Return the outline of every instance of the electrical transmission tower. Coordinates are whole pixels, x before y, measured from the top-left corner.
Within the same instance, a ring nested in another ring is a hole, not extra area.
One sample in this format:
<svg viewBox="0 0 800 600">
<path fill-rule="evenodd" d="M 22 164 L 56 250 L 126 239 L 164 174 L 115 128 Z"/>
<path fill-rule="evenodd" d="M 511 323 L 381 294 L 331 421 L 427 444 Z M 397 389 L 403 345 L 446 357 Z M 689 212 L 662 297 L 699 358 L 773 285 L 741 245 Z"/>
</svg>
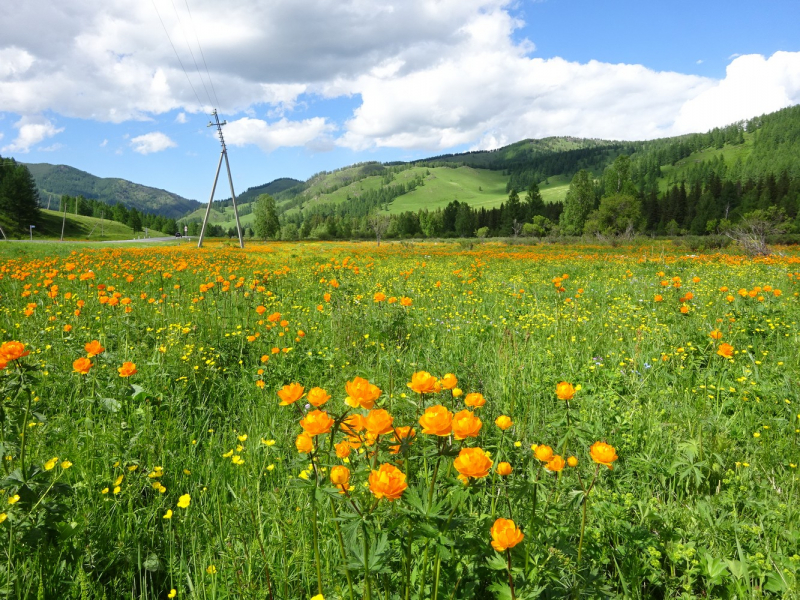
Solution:
<svg viewBox="0 0 800 600">
<path fill-rule="evenodd" d="M 212 127 L 216 126 L 222 149 L 208 205 L 203 222 L 198 243 L 198 248 L 202 247 L 205 232 L 210 213 L 219 176 L 223 159 L 225 160 L 230 188 L 232 201 L 240 247 L 244 248 L 243 238 L 236 201 L 231 172 L 227 154 L 227 150 L 222 131 L 222 126 L 228 123 L 225 121 L 220 122 L 216 108 L 211 115 L 214 117 L 214 122 L 209 122 L 207 126 Z"/>
</svg>

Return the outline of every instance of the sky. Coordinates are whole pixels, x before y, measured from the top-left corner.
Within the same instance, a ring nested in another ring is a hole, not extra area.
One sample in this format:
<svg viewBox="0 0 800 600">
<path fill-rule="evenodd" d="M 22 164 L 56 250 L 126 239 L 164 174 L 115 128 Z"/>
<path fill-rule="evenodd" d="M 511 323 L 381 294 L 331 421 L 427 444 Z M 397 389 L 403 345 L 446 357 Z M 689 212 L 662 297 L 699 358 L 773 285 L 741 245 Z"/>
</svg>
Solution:
<svg viewBox="0 0 800 600">
<path fill-rule="evenodd" d="M 102 177 L 119 177 L 207 202 L 221 148 L 213 128 L 207 127 L 213 107 L 228 124 L 223 126 L 236 192 L 282 177 L 305 180 L 316 173 L 364 161 L 413 160 L 445 153 L 495 148 L 524 139 L 561 135 L 622 140 L 648 139 L 703 131 L 800 103 L 800 2 L 793 0 L 375 0 L 159 0 L 25 0 L 0 20 L 0 155 L 31 163 L 66 164 Z M 215 197 L 229 197 L 228 186 L 220 186 Z"/>
</svg>

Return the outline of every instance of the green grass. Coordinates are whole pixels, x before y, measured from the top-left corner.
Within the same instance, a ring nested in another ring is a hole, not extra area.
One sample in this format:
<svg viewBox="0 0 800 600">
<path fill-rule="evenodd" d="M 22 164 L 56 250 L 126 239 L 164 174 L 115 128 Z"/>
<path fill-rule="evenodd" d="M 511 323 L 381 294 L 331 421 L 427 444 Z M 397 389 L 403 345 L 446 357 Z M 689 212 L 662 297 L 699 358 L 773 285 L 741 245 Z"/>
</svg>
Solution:
<svg viewBox="0 0 800 600">
<path fill-rule="evenodd" d="M 135 234 L 129 226 L 111 220 L 71 214 L 67 214 L 64 226 L 64 238 L 71 240 L 83 240 L 92 241 L 132 239 L 138 236 L 143 236 L 143 231 Z M 46 240 L 60 239 L 64 213 L 57 211 L 42 209 L 40 223 L 33 231 L 33 240 Z M 169 234 L 153 230 L 149 230 L 149 237 L 162 237 Z M 28 236 L 23 236 L 18 239 L 28 239 Z"/>
<path fill-rule="evenodd" d="M 546 203 L 550 203 L 564 201 L 570 185 L 571 178 L 563 175 L 559 175 L 548 178 L 547 183 L 540 183 L 539 188 L 543 199 Z"/>
<path fill-rule="evenodd" d="M 722 149 L 708 148 L 694 153 L 673 165 L 662 165 L 662 176 L 659 180 L 659 188 L 662 192 L 667 191 L 670 179 L 680 181 L 686 178 L 691 167 L 700 163 L 712 160 L 722 156 L 729 168 L 733 166 L 738 159 L 744 163 L 752 150 L 753 146 L 753 133 L 744 133 L 745 143 L 738 145 L 726 144 Z"/>
<path fill-rule="evenodd" d="M 210 241 L 201 251 L 187 244 L 140 247 L 67 244 L 0 244 L 0 344 L 18 339 L 30 353 L 0 370 L 0 445 L 0 582 L 3 598 L 164 598 L 174 588 L 178 598 L 274 598 L 279 600 L 401 598 L 464 600 L 510 598 L 508 563 L 517 598 L 795 598 L 800 590 L 800 423 L 797 388 L 800 371 L 798 308 L 797 248 L 755 262 L 733 253 L 693 256 L 668 242 L 650 241 L 635 246 L 475 243 L 250 243 L 244 253 L 228 241 Z M 338 426 L 317 436 L 313 456 L 295 448 L 310 397 L 279 407 L 277 391 L 290 382 L 325 388 L 332 398 L 320 408 L 340 421 L 347 414 L 371 414 L 345 404 L 354 377 L 364 377 L 381 389 L 374 408 L 390 412 L 394 427 L 414 426 L 416 434 L 400 454 L 391 454 L 392 429 L 369 442 L 363 431 L 345 462 L 331 446 L 346 440 Z M 464 412 L 469 393 L 482 393 L 486 404 L 458 420 L 483 425 L 463 440 L 423 433 L 422 412 L 436 404 Z M 403 470 L 408 486 L 396 501 L 379 500 L 370 492 L 370 475 L 384 463 Z M 418 371 L 455 375 L 461 394 L 444 389 L 420 395 L 407 385 Z M 499 517 L 513 519 L 525 538 L 508 553 L 492 549 L 490 530 Z M 490 451 L 491 469 L 474 470 L 467 486 L 457 479 L 464 448 Z M 579 462 L 556 473 L 530 451 L 535 443 Z M 104 346 L 85 376 L 73 370 L 92 339 Z M 613 470 L 597 463 L 589 448 L 598 440 L 615 447 Z M 342 495 L 329 481 L 333 466 L 349 468 L 352 488 Z M 569 403 L 555 396 L 559 381 L 581 386 Z M 493 469 L 505 460 L 514 472 L 501 478 Z M 124 379 L 117 370 L 127 361 L 138 371 Z M 718 354 L 722 341 L 734 346 L 731 360 Z M 494 422 L 503 414 L 514 423 L 504 432 Z"/>
<path fill-rule="evenodd" d="M 390 213 L 409 211 L 415 212 L 422 209 L 435 210 L 444 207 L 453 200 L 465 202 L 475 209 L 496 207 L 507 200 L 508 195 L 505 189 L 508 178 L 499 171 L 492 171 L 463 166 L 455 169 L 439 167 L 429 169 L 417 168 L 401 173 L 397 180 L 402 181 L 402 176 L 420 173 L 424 174 L 424 185 L 411 192 L 397 198 L 390 204 Z"/>
</svg>

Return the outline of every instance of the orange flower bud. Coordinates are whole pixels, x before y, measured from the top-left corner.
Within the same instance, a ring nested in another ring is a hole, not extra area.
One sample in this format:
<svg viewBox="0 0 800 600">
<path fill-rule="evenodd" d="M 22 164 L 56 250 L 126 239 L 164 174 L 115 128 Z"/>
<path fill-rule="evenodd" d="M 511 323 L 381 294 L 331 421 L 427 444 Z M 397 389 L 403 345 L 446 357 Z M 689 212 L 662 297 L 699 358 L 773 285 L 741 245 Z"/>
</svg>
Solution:
<svg viewBox="0 0 800 600">
<path fill-rule="evenodd" d="M 481 407 L 485 405 L 486 401 L 484 397 L 481 393 L 471 393 L 467 394 L 464 401 L 466 405 L 473 408 L 477 408 Z"/>
<path fill-rule="evenodd" d="M 77 359 L 73 363 L 73 370 L 78 373 L 84 375 L 88 374 L 89 370 L 93 365 L 89 358 L 82 357 Z"/>
<path fill-rule="evenodd" d="M 496 471 L 499 475 L 503 476 L 507 476 L 511 474 L 513 470 L 512 466 L 507 462 L 502 462 L 497 465 Z"/>
<path fill-rule="evenodd" d="M 611 469 L 613 468 L 612 463 L 618 459 L 615 448 L 607 443 L 596 441 L 590 448 L 590 454 L 594 462 L 604 465 Z"/>
<path fill-rule="evenodd" d="M 437 391 L 438 383 L 437 379 L 427 372 L 423 371 L 420 371 L 413 374 L 411 380 L 407 385 L 413 391 L 420 394 L 429 393 L 433 393 Z"/>
<path fill-rule="evenodd" d="M 502 415 L 495 420 L 495 424 L 502 430 L 504 431 L 511 427 L 513 423 L 510 417 Z"/>
<path fill-rule="evenodd" d="M 360 377 L 356 377 L 351 381 L 346 382 L 345 386 L 345 390 L 347 394 L 346 403 L 350 406 L 355 408 L 359 407 L 369 410 L 373 408 L 375 401 L 381 396 L 381 390 L 367 380 Z"/>
<path fill-rule="evenodd" d="M 327 402 L 331 397 L 323 388 L 315 387 L 308 391 L 307 399 L 309 403 L 313 406 L 318 408 Z"/>
<path fill-rule="evenodd" d="M 557 384 L 555 393 L 558 399 L 568 401 L 572 399 L 576 391 L 576 389 L 570 383 L 566 382 L 561 382 Z"/>
<path fill-rule="evenodd" d="M 452 424 L 453 414 L 445 407 L 441 405 L 436 405 L 426 409 L 424 414 L 419 418 L 419 422 L 423 429 L 423 434 L 436 435 L 442 437 L 447 436 L 452 432 Z"/>
<path fill-rule="evenodd" d="M 575 468 L 578 464 L 578 459 L 574 456 L 570 456 L 567 460 L 567 466 Z"/>
<path fill-rule="evenodd" d="M 493 464 L 488 454 L 481 448 L 476 447 L 474 448 L 464 448 L 460 451 L 459 455 L 454 461 L 453 465 L 463 478 L 482 478 L 487 476 Z"/>
<path fill-rule="evenodd" d="M 330 480 L 334 486 L 340 489 L 340 493 L 344 493 L 349 487 L 350 470 L 344 466 L 338 465 L 331 468 L 330 475 Z"/>
<path fill-rule="evenodd" d="M 517 528 L 513 520 L 501 518 L 497 518 L 491 529 L 492 542 L 491 543 L 492 547 L 499 552 L 512 548 L 522 541 L 524 537 L 520 529 Z"/>
<path fill-rule="evenodd" d="M 285 406 L 294 403 L 304 395 L 304 387 L 298 383 L 292 383 L 284 386 L 276 393 L 282 401 L 278 404 L 281 406 Z"/>
<path fill-rule="evenodd" d="M 455 414 L 452 421 L 452 431 L 456 440 L 462 440 L 468 437 L 478 437 L 482 424 L 481 420 L 468 410 L 464 410 Z"/>
<path fill-rule="evenodd" d="M 370 412 L 364 421 L 364 425 L 367 430 L 375 436 L 385 434 L 392 431 L 393 418 L 385 409 L 378 409 Z"/>
<path fill-rule="evenodd" d="M 308 453 L 312 452 L 313 448 L 313 438 L 306 433 L 302 433 L 297 436 L 295 443 L 298 452 L 303 453 Z"/>
<path fill-rule="evenodd" d="M 307 435 L 312 436 L 328 433 L 333 425 L 334 421 L 325 411 L 315 410 L 308 413 L 300 422 L 301 427 L 302 427 Z"/>
<path fill-rule="evenodd" d="M 398 499 L 407 488 L 406 475 L 394 466 L 388 463 L 380 464 L 379 470 L 372 470 L 369 479 L 369 485 L 371 493 L 378 499 L 385 498 L 390 501 Z"/>
<path fill-rule="evenodd" d="M 538 445 L 533 448 L 534 455 L 539 461 L 547 463 L 553 458 L 554 454 L 552 448 L 546 445 Z"/>
</svg>

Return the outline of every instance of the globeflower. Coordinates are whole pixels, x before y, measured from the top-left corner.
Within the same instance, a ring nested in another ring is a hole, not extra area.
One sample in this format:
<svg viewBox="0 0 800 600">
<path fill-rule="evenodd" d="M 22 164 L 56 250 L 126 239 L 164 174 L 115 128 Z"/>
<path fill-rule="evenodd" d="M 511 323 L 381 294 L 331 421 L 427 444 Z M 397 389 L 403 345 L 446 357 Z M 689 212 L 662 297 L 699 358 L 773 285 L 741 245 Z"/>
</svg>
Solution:
<svg viewBox="0 0 800 600">
<path fill-rule="evenodd" d="M 29 355 L 30 351 L 26 351 L 23 343 L 16 341 L 11 341 L 5 342 L 0 346 L 0 358 L 7 363 L 11 361 L 16 360 Z"/>
<path fill-rule="evenodd" d="M 120 377 L 126 378 L 135 374 L 138 372 L 135 363 L 129 362 L 124 362 L 122 366 L 117 369 Z"/>
<path fill-rule="evenodd" d="M 281 406 L 285 406 L 294 403 L 304 395 L 304 387 L 298 383 L 292 383 L 284 386 L 276 393 L 282 401 L 278 404 Z"/>
<path fill-rule="evenodd" d="M 351 451 L 351 447 L 347 440 L 340 442 L 335 444 L 335 451 L 338 458 L 343 459 L 349 456 Z"/>
<path fill-rule="evenodd" d="M 455 375 L 451 373 L 447 373 L 444 377 L 442 377 L 440 381 L 442 389 L 450 390 L 456 387 L 458 381 Z"/>
<path fill-rule="evenodd" d="M 614 469 L 612 463 L 618 459 L 615 448 L 612 446 L 604 442 L 596 441 L 590 448 L 590 454 L 594 462 L 606 466 L 610 469 Z"/>
<path fill-rule="evenodd" d="M 419 394 L 432 393 L 436 392 L 440 390 L 437 379 L 429 373 L 424 371 L 420 371 L 413 374 L 411 380 L 407 385 L 411 390 Z"/>
<path fill-rule="evenodd" d="M 89 371 L 93 365 L 89 358 L 82 357 L 77 359 L 73 363 L 73 370 L 78 373 L 82 375 L 86 375 Z"/>
<path fill-rule="evenodd" d="M 482 424 L 481 420 L 468 410 L 464 410 L 455 414 L 452 423 L 452 431 L 456 440 L 462 440 L 468 437 L 478 437 Z"/>
<path fill-rule="evenodd" d="M 470 393 L 466 395 L 464 401 L 465 405 L 474 408 L 479 408 L 485 405 L 486 401 L 484 397 L 481 393 Z"/>
<path fill-rule="evenodd" d="M 349 486 L 350 470 L 346 467 L 338 465 L 331 468 L 330 475 L 331 484 L 340 489 L 340 493 L 343 494 L 348 490 Z"/>
<path fill-rule="evenodd" d="M 426 409 L 423 415 L 419 418 L 419 422 L 423 429 L 422 433 L 432 435 L 443 437 L 448 436 L 452 430 L 452 424 L 453 414 L 445 407 L 441 405 L 436 405 Z"/>
<path fill-rule="evenodd" d="M 564 469 L 565 465 L 564 459 L 559 455 L 555 455 L 552 459 L 545 464 L 545 468 L 549 471 L 557 473 Z"/>
<path fill-rule="evenodd" d="M 87 351 L 88 358 L 91 358 L 104 352 L 105 348 L 100 344 L 98 340 L 93 340 L 84 346 L 86 353 Z"/>
<path fill-rule="evenodd" d="M 558 399 L 567 401 L 571 400 L 576 392 L 576 389 L 569 383 L 563 381 L 557 384 L 555 392 Z"/>
<path fill-rule="evenodd" d="M 514 547 L 523 540 L 524 535 L 519 528 L 517 528 L 513 520 L 502 518 L 498 518 L 493 525 L 490 532 L 492 537 L 491 546 L 500 553 Z"/>
<path fill-rule="evenodd" d="M 385 409 L 377 409 L 370 412 L 364 421 L 364 425 L 368 432 L 376 436 L 391 432 L 393 428 L 393 418 Z"/>
<path fill-rule="evenodd" d="M 513 423 L 510 417 L 502 415 L 495 420 L 495 424 L 503 431 L 504 431 L 511 427 Z"/>
<path fill-rule="evenodd" d="M 507 462 L 500 462 L 496 469 L 497 474 L 503 476 L 507 476 L 511 474 L 513 470 L 512 466 Z"/>
<path fill-rule="evenodd" d="M 315 410 L 308 413 L 300 422 L 301 427 L 302 427 L 307 435 L 312 436 L 328 433 L 334 423 L 334 419 L 329 416 L 327 412 L 319 410 Z"/>
<path fill-rule="evenodd" d="M 373 495 L 378 499 L 385 498 L 390 501 L 398 499 L 407 488 L 406 475 L 394 466 L 388 463 L 380 464 L 379 470 L 372 470 L 369 479 L 369 488 Z"/>
<path fill-rule="evenodd" d="M 309 403 L 313 406 L 317 408 L 321 406 L 327 402 L 331 397 L 323 388 L 315 387 L 308 391 L 307 399 Z"/>
<path fill-rule="evenodd" d="M 727 343 L 721 343 L 717 351 L 717 354 L 725 358 L 732 358 L 734 354 L 734 347 Z"/>
<path fill-rule="evenodd" d="M 458 456 L 454 461 L 453 465 L 460 474 L 459 479 L 465 482 L 470 478 L 480 479 L 487 476 L 493 464 L 493 462 L 485 451 L 478 447 L 473 448 L 463 448 L 460 452 Z"/>
<path fill-rule="evenodd" d="M 716 340 L 720 340 L 723 336 L 722 332 L 719 332 L 721 331 L 715 329 L 709 333 L 709 335 L 712 339 Z"/>
<path fill-rule="evenodd" d="M 346 382 L 345 389 L 347 396 L 345 401 L 347 405 L 356 408 L 360 407 L 368 410 L 372 409 L 376 400 L 380 397 L 381 393 L 380 388 L 361 377 L 356 377 L 351 381 Z"/>
<path fill-rule="evenodd" d="M 313 438 L 305 432 L 298 435 L 295 442 L 295 445 L 299 453 L 308 453 L 312 452 L 313 448 Z"/>
<path fill-rule="evenodd" d="M 553 449 L 546 445 L 536 445 L 532 447 L 535 458 L 542 462 L 548 463 L 553 458 L 554 454 Z"/>
</svg>

